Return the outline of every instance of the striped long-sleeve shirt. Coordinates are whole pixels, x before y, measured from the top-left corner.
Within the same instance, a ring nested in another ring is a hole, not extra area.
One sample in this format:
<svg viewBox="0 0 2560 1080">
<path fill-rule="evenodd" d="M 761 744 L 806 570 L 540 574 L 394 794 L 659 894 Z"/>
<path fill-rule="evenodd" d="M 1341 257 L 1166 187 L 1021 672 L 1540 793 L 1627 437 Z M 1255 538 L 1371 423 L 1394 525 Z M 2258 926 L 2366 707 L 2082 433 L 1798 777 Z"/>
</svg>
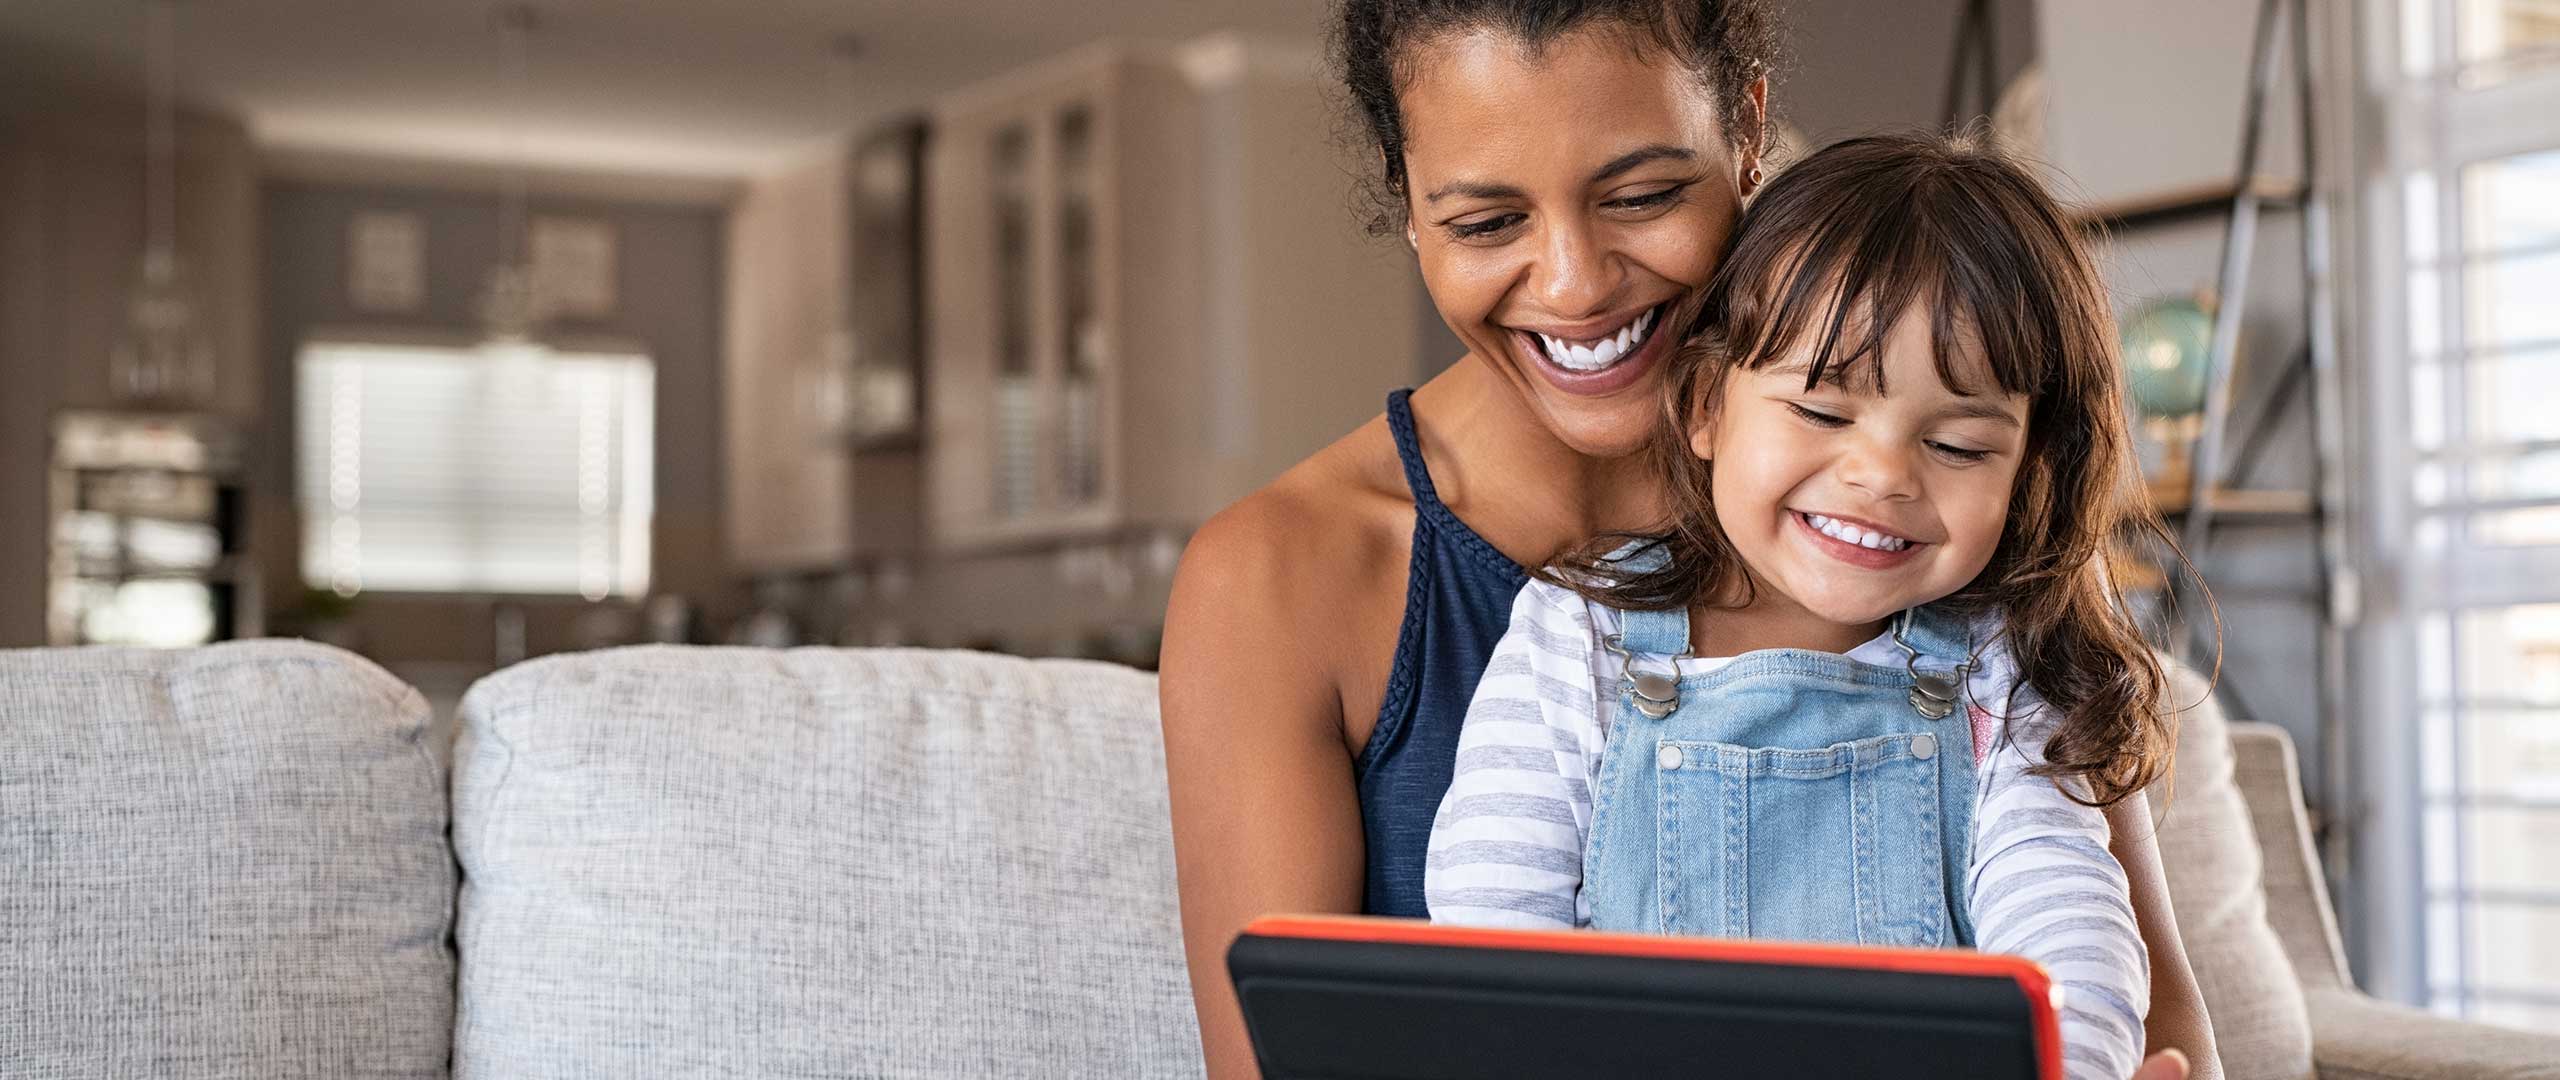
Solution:
<svg viewBox="0 0 2560 1080">
<path fill-rule="evenodd" d="M 1590 836 L 1593 787 L 1616 698 L 1613 659 L 1596 642 L 1618 630 L 1615 613 L 1545 581 L 1534 581 L 1518 594 L 1508 631 L 1495 650 L 1462 727 L 1453 781 L 1434 821 L 1424 888 L 1434 922 L 1543 929 L 1588 926 L 1591 911 L 1581 889 L 1582 854 Z M 1972 703 L 2003 703 L 2004 718 L 1975 704 L 1970 711 L 1977 780 L 1967 906 L 1979 949 L 2033 958 L 2064 990 L 2061 1020 L 2067 1075 L 2073 1080 L 2124 1080 L 2140 1061 L 2148 996 L 2148 958 L 2130 906 L 2126 876 L 2108 849 L 2109 828 L 2103 812 L 2071 800 L 2053 779 L 2029 775 L 2052 721 L 1997 645 L 1985 652 L 1967 687 Z M 1846 654 L 1863 662 L 1900 667 L 1902 654 L 1886 634 Z M 1730 659 L 1683 659 L 1677 664 L 1683 676 L 1712 670 Z"/>
</svg>

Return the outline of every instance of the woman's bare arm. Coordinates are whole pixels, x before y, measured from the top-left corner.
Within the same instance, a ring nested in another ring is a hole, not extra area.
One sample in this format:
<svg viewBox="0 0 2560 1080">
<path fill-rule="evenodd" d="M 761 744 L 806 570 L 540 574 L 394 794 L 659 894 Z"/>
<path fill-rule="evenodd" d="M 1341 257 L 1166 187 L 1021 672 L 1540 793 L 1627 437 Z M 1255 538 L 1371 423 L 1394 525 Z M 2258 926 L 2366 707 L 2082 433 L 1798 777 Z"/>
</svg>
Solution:
<svg viewBox="0 0 2560 1080">
<path fill-rule="evenodd" d="M 1333 668 L 1317 652 L 1326 636 L 1309 637 L 1301 614 L 1323 605 L 1309 593 L 1337 590 L 1348 583 L 1289 551 L 1289 530 L 1308 528 L 1263 500 L 1251 500 L 1218 516 L 1195 536 L 1176 576 L 1164 637 L 1160 696 L 1185 944 L 1209 1077 L 1213 1080 L 1248 1080 L 1259 1075 L 1226 972 L 1225 953 L 1239 929 L 1257 915 L 1284 912 L 1357 912 L 1364 889 L 1364 840 Z"/>
<path fill-rule="evenodd" d="M 2112 806 L 2107 814 L 2112 833 L 2111 850 L 2126 872 L 2138 927 L 2147 946 L 2151 969 L 2151 1003 L 2146 1025 L 2147 1052 L 2155 1055 L 2171 1047 L 2184 1052 L 2190 1062 L 2190 1080 L 2222 1080 L 2218 1054 L 2208 1016 L 2176 923 L 2160 859 L 2147 796 L 2139 793 Z"/>
</svg>

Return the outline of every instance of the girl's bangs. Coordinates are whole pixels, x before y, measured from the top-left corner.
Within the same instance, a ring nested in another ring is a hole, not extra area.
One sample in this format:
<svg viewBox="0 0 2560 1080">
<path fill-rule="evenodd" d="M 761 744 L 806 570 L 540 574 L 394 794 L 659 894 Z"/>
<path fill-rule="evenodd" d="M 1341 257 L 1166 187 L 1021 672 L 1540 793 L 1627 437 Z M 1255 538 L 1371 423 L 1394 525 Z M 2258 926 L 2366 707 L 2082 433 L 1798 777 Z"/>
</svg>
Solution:
<svg viewBox="0 0 2560 1080">
<path fill-rule="evenodd" d="M 2042 265 L 2015 227 L 1985 203 L 1986 192 L 1964 191 L 1945 177 L 1928 177 L 1904 190 L 1865 192 L 1832 189 L 1829 197 L 1792 208 L 1801 228 L 1764 231 L 1802 238 L 1754 261 L 1738 250 L 1733 263 L 1760 262 L 1765 268 L 1730 267 L 1739 274 L 1724 333 L 1741 367 L 1756 371 L 1774 363 L 1804 361 L 1807 389 L 1824 383 L 1881 394 L 1886 391 L 1882 360 L 1888 337 L 1916 305 L 1925 305 L 1936 372 L 1950 391 L 1967 397 L 1985 392 L 1984 379 L 2003 393 L 2034 395 L 2050 386 L 2064 336 Z"/>
</svg>

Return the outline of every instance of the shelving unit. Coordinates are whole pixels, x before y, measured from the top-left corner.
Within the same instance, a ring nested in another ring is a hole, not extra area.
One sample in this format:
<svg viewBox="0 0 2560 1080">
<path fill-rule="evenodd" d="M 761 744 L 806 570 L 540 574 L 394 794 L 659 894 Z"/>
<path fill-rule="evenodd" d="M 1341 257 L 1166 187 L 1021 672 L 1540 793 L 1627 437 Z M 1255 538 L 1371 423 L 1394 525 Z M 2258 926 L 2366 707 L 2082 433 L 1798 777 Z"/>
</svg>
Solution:
<svg viewBox="0 0 2560 1080">
<path fill-rule="evenodd" d="M 2337 807 L 2345 729 L 2345 636 L 2358 617 L 2359 595 L 2345 555 L 2344 406 L 2334 338 L 2335 315 L 2326 203 L 2309 178 L 2321 175 L 2309 43 L 2309 0 L 2259 0 L 2233 179 L 2084 207 L 2074 219 L 2092 233 L 2114 236 L 2219 217 L 2224 227 L 2214 287 L 2204 403 L 2187 468 L 2151 480 L 2151 497 L 2178 537 L 2180 552 L 2154 551 L 2152 563 L 2121 584 L 2181 601 L 2189 660 L 2205 663 L 2215 655 L 2217 620 L 2202 617 L 2205 598 L 2177 568 L 2175 553 L 2212 578 L 2217 534 L 2232 527 L 2307 529 L 2314 541 L 2316 566 L 2306 589 L 2288 581 L 2279 588 L 2218 588 L 2222 600 L 2282 603 L 2292 597 L 2312 610 L 2319 632 L 2314 643 L 2318 753 L 2324 766 L 2324 807 Z M 2266 400 L 2235 422 L 2237 355 L 2261 216 L 2270 213 L 2292 214 L 2300 230 L 2302 348 L 2280 358 L 2287 368 L 2270 383 Z M 2308 397 L 2313 441 L 2308 482 L 2298 488 L 2269 490 L 2249 478 L 2278 416 L 2299 397 Z M 2298 123 L 2298 179 L 2270 175 L 2263 151 L 2268 123 Z M 2248 718 L 2253 687 L 2226 676 L 2217 692 L 2236 716 Z M 2294 116 L 2270 117 L 2280 74 L 2291 75 Z M 2303 673 L 2295 668 L 2282 674 L 2297 687 Z M 2283 38 L 2291 38 L 2290 65 L 2279 48 Z M 2343 865 L 2343 853 L 2331 847 L 2331 866 Z"/>
<path fill-rule="evenodd" d="M 2247 199 L 2266 209 L 2300 209 L 2308 192 L 2300 182 L 2269 176 L 2258 176 L 2244 186 L 2236 183 L 2203 184 L 2078 208 L 2073 219 L 2083 229 L 2107 233 L 2123 232 L 2230 214 L 2235 203 Z"/>
<path fill-rule="evenodd" d="M 226 419 L 205 413 L 81 411 L 57 413 L 53 427 L 48 627 L 51 644 L 191 645 L 260 635 L 264 630 L 257 564 L 249 555 L 244 439 Z"/>
</svg>

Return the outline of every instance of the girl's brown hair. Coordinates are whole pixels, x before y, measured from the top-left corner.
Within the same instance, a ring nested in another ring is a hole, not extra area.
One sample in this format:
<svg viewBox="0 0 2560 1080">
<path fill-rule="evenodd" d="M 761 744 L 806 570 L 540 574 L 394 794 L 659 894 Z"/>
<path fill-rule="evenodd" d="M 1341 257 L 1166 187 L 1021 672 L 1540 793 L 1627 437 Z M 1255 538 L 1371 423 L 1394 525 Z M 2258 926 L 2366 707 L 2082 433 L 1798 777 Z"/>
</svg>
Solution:
<svg viewBox="0 0 2560 1080">
<path fill-rule="evenodd" d="M 1553 579 L 1621 610 L 1745 605 L 1754 586 L 1718 521 L 1710 496 L 1711 463 L 1690 452 L 1688 427 L 1718 409 L 1727 372 L 1759 369 L 1813 343 L 1806 388 L 1859 373 L 1881 392 L 1883 340 L 1912 303 L 1927 303 L 1938 376 L 1959 394 L 1976 392 L 1959 376 L 1958 361 L 1977 354 L 2000 390 L 2030 399 L 2026 446 L 2001 541 L 1981 575 L 1942 603 L 1964 613 L 1996 615 L 2022 677 L 2060 721 L 2045 743 L 2042 774 L 2083 778 L 2095 804 L 2112 804 L 2142 789 L 2164 769 L 2174 743 L 2162 666 L 2125 606 L 2111 567 L 2119 536 L 2138 527 L 2168 538 L 2141 487 L 2126 421 L 2114 323 L 2100 277 L 2075 227 L 2033 177 L 1979 139 L 1875 135 L 1836 143 L 1790 166 L 1753 198 L 1718 271 L 1689 312 L 1688 333 L 1666 371 L 1663 414 L 1650 451 L 1671 495 L 1670 520 L 1660 534 L 1605 536 L 1557 561 Z M 1631 539 L 1659 547 L 1668 560 L 1657 569 L 1635 573 L 1609 554 Z"/>
</svg>

